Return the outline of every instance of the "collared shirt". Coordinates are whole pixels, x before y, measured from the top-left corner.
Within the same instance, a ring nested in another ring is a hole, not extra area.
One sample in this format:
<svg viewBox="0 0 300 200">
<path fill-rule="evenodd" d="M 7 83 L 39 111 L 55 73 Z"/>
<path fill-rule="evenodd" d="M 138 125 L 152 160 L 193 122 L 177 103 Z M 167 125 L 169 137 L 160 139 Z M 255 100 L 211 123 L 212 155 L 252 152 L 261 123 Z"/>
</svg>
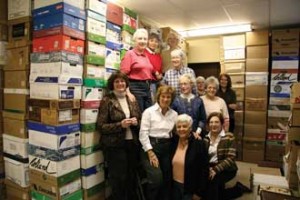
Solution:
<svg viewBox="0 0 300 200">
<path fill-rule="evenodd" d="M 177 118 L 177 114 L 173 109 L 169 108 L 169 109 L 164 116 L 162 113 L 162 111 L 158 103 L 155 103 L 154 105 L 146 109 L 143 113 L 142 117 L 140 130 L 139 135 L 139 139 L 145 152 L 151 149 L 152 149 L 152 144 L 151 146 L 149 137 L 162 138 L 170 138 L 170 133 L 173 129 L 175 125 Z"/>
<path fill-rule="evenodd" d="M 151 49 L 147 48 L 146 47 L 145 53 L 153 67 L 154 71 L 155 72 L 159 72 L 161 75 L 162 71 L 162 60 L 161 55 L 152 51 Z M 154 80 L 156 80 L 155 76 L 154 75 Z"/>
<path fill-rule="evenodd" d="M 153 67 L 145 53 L 139 53 L 136 49 L 132 49 L 132 50 L 127 51 L 124 57 L 121 62 L 120 72 L 126 73 L 129 79 L 140 80 L 152 80 L 153 78 L 152 73 L 154 72 Z"/>
<path fill-rule="evenodd" d="M 176 89 L 176 94 L 178 95 L 180 94 L 179 79 L 181 75 L 190 73 L 195 79 L 195 74 L 194 70 L 188 67 L 184 67 L 184 66 L 179 69 L 180 70 L 174 69 L 170 69 L 166 72 L 164 77 L 162 81 L 163 83 L 173 87 Z M 193 93 L 197 92 L 196 91 L 196 89 L 194 86 L 193 88 Z"/>
<path fill-rule="evenodd" d="M 222 128 L 222 130 L 219 134 L 217 138 L 214 142 L 214 143 L 212 142 L 211 137 L 211 132 L 208 133 L 208 136 L 210 139 L 209 154 L 209 163 L 216 163 L 214 164 L 218 163 L 218 159 L 217 150 L 219 143 L 221 139 L 221 138 L 225 136 L 225 132 Z"/>
</svg>

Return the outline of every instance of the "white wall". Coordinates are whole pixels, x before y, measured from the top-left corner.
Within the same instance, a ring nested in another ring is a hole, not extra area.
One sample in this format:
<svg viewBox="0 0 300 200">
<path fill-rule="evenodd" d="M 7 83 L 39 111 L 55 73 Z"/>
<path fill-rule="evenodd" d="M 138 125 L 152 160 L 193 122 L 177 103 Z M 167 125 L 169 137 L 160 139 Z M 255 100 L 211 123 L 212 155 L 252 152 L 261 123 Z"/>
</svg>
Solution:
<svg viewBox="0 0 300 200">
<path fill-rule="evenodd" d="M 200 63 L 215 62 L 219 62 L 220 60 L 220 38 L 218 37 L 215 37 L 211 38 L 207 38 L 189 39 L 185 40 L 187 41 L 189 45 L 188 54 L 188 63 Z"/>
</svg>

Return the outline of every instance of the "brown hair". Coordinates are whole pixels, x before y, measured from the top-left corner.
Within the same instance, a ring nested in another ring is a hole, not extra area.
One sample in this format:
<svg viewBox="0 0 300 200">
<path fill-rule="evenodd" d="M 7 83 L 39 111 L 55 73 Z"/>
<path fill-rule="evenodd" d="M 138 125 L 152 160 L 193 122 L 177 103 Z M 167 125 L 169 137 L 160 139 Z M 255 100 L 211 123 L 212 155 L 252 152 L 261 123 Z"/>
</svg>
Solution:
<svg viewBox="0 0 300 200">
<path fill-rule="evenodd" d="M 221 123 L 221 125 L 224 125 L 224 121 L 225 121 L 222 113 L 218 112 L 212 112 L 212 114 L 211 112 L 207 118 L 207 125 L 208 125 L 212 117 L 218 117 Z"/>
<path fill-rule="evenodd" d="M 219 83 L 222 77 L 226 77 L 227 79 L 227 84 L 226 88 L 229 89 L 232 87 L 232 83 L 231 78 L 228 74 L 224 73 L 223 73 L 219 75 Z"/>
<path fill-rule="evenodd" d="M 114 81 L 119 78 L 124 80 L 126 84 L 126 86 L 127 88 L 129 84 L 129 80 L 126 74 L 123 73 L 119 71 L 114 73 L 109 77 L 107 84 L 107 88 L 111 91 L 115 90 L 114 89 Z"/>
<path fill-rule="evenodd" d="M 158 42 L 160 42 L 160 38 L 158 34 L 154 33 L 150 33 L 148 39 L 149 41 L 149 39 L 153 39 L 154 38 L 158 40 Z"/>
<path fill-rule="evenodd" d="M 159 102 L 159 97 L 160 99 L 161 94 L 171 94 L 172 98 L 171 103 L 172 103 L 176 95 L 175 90 L 173 87 L 167 85 L 163 85 L 159 87 L 156 94 L 156 102 Z"/>
</svg>

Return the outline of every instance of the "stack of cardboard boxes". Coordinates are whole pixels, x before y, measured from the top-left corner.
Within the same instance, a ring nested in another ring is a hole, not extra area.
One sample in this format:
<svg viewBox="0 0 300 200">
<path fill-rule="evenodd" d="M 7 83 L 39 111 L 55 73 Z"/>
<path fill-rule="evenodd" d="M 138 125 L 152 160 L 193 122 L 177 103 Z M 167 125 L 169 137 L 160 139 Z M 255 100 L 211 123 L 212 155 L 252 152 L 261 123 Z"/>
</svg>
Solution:
<svg viewBox="0 0 300 200">
<path fill-rule="evenodd" d="M 222 38 L 224 54 L 220 56 L 224 59 L 221 63 L 221 72 L 229 74 L 231 78 L 232 82 L 232 89 L 236 92 L 237 102 L 237 108 L 235 112 L 235 128 L 234 133 L 236 141 L 237 147 L 237 159 L 242 161 L 242 140 L 244 128 L 244 99 L 245 77 L 244 78 L 245 70 L 245 34 L 238 34 L 240 35 L 226 36 Z"/>
<path fill-rule="evenodd" d="M 33 34 L 30 75 L 30 90 L 28 130 L 29 134 L 29 146 L 28 150 L 29 156 L 30 180 L 32 197 L 36 199 L 81 199 L 83 194 L 82 189 L 80 166 L 80 107 L 83 67 L 83 61 L 86 17 L 84 0 L 72 1 L 49 1 L 35 0 L 33 13 Z"/>
<path fill-rule="evenodd" d="M 243 161 L 248 162 L 252 162 L 257 163 L 264 160 L 265 146 L 266 129 L 267 119 L 267 111 L 268 91 L 268 62 L 269 54 L 268 35 L 268 31 L 261 31 L 259 32 L 250 32 L 246 34 L 246 42 L 247 46 L 246 51 L 246 72 L 245 103 L 245 122 L 244 127 L 243 150 Z"/>
<path fill-rule="evenodd" d="M 270 94 L 270 100 L 268 112 L 268 132 L 266 146 L 266 159 L 275 162 L 282 162 L 282 156 L 284 155 L 286 142 L 285 139 L 287 133 L 288 119 L 291 113 L 290 110 L 290 86 L 293 82 L 297 82 L 298 77 L 299 65 L 299 29 L 285 29 L 283 30 L 276 30 L 272 31 L 272 66 L 271 71 Z"/>
<path fill-rule="evenodd" d="M 26 124 L 28 107 L 27 103 L 29 91 L 28 77 L 29 71 L 29 60 L 31 48 L 31 1 L 23 1 L 13 0 L 8 2 L 8 35 L 7 54 L 4 56 L 7 57 L 7 63 L 4 68 L 4 100 L 3 123 L 3 147 L 5 166 L 5 180 L 8 199 L 16 199 L 21 198 L 26 199 L 30 199 L 29 190 L 28 163 L 28 154 L 27 150 L 28 144 L 28 136 Z"/>
</svg>

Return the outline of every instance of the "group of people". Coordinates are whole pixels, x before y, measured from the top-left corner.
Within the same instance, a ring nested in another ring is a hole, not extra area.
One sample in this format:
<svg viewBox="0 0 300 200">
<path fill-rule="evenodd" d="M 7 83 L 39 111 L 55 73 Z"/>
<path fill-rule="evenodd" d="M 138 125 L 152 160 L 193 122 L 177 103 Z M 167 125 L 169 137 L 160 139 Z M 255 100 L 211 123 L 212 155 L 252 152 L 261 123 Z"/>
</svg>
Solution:
<svg viewBox="0 0 300 200">
<path fill-rule="evenodd" d="M 141 179 L 143 179 L 143 192 L 148 200 L 165 200 L 169 199 L 188 200 L 206 199 L 213 200 L 235 198 L 250 190 L 238 182 L 233 188 L 225 188 L 225 183 L 232 179 L 237 173 L 235 140 L 232 132 L 234 128 L 234 111 L 236 107 L 236 97 L 234 92 L 231 88 L 230 76 L 223 74 L 218 79 L 214 77 L 205 78 L 201 77 L 196 78 L 194 71 L 185 65 L 184 52 L 178 48 L 178 37 L 174 39 L 174 33 L 167 38 L 170 46 L 170 58 L 171 68 L 165 71 L 162 66 L 163 60 L 159 54 L 154 51 L 159 47 L 159 35 L 152 33 L 148 36 L 148 32 L 144 29 L 138 29 L 133 36 L 135 44 L 134 48 L 128 51 L 122 60 L 120 72 L 112 74 L 108 80 L 107 88 L 109 91 L 102 101 L 99 110 L 98 127 L 101 135 L 100 142 L 104 152 L 104 157 L 108 167 L 109 179 L 112 189 L 112 197 L 116 200 L 132 200 L 139 199 L 137 190 L 140 186 Z"/>
</svg>

